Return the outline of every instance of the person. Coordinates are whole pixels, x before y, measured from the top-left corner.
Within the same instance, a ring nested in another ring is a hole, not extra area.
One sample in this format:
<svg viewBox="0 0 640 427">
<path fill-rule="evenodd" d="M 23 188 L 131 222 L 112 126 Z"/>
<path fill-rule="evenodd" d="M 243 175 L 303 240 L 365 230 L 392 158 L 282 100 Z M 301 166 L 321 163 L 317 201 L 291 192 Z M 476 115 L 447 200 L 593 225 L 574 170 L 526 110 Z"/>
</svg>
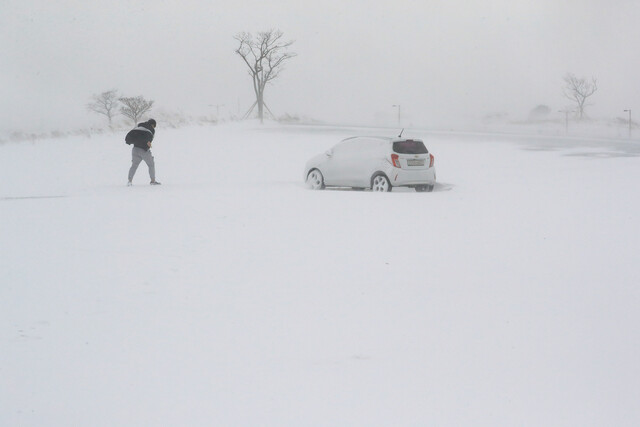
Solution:
<svg viewBox="0 0 640 427">
<path fill-rule="evenodd" d="M 150 150 L 155 133 L 156 122 L 153 118 L 147 121 L 139 124 L 126 135 L 125 140 L 127 144 L 132 145 L 132 163 L 128 175 L 128 186 L 132 186 L 132 180 L 141 161 L 144 160 L 148 167 L 151 181 L 149 185 L 160 185 L 160 182 L 156 181 L 155 172 L 155 165 L 154 158 Z"/>
</svg>

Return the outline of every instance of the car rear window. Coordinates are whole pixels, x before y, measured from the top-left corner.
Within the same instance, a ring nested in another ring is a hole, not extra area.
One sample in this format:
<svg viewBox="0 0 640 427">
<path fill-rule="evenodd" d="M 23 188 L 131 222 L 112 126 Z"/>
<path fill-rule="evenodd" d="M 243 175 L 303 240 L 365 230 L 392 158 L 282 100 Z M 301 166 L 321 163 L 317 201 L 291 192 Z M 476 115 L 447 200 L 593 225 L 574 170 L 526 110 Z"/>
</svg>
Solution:
<svg viewBox="0 0 640 427">
<path fill-rule="evenodd" d="M 393 143 L 393 151 L 400 154 L 424 154 L 429 153 L 422 141 L 412 140 L 406 140 L 404 141 L 397 141 Z"/>
</svg>

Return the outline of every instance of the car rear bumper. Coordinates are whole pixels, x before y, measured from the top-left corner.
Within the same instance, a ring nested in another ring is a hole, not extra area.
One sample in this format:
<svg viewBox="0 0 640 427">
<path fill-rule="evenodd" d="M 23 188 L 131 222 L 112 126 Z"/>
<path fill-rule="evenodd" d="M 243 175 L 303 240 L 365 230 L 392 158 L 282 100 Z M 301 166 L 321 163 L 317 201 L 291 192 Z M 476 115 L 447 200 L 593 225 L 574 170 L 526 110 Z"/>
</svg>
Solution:
<svg viewBox="0 0 640 427">
<path fill-rule="evenodd" d="M 408 170 L 396 168 L 390 168 L 387 172 L 387 174 L 392 186 L 407 186 L 429 184 L 435 184 L 436 180 L 435 166 L 430 168 L 421 170 Z"/>
</svg>

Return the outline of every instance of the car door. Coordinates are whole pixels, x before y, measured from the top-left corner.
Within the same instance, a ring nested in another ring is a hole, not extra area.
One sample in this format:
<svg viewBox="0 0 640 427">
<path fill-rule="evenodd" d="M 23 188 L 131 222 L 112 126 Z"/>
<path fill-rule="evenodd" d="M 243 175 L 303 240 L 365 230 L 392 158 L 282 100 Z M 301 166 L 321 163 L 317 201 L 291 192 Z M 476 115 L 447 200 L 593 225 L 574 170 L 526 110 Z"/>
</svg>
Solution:
<svg viewBox="0 0 640 427">
<path fill-rule="evenodd" d="M 360 137 L 356 137 L 346 142 L 343 146 L 340 154 L 339 171 L 339 184 L 334 184 L 336 185 L 367 188 L 370 184 L 370 180 L 374 169 L 377 168 L 380 161 L 379 146 L 385 142 L 374 138 Z"/>
<path fill-rule="evenodd" d="M 383 159 L 384 148 L 388 146 L 388 142 L 382 139 L 374 138 L 362 138 L 359 142 L 357 161 L 353 166 L 354 174 L 354 186 L 361 187 L 369 187 L 371 183 L 371 178 L 375 171 L 380 170 Z"/>
<path fill-rule="evenodd" d="M 372 164 L 375 160 L 374 159 L 377 140 L 365 137 L 359 137 L 353 139 L 350 143 L 348 148 L 344 156 L 343 166 L 344 170 L 344 186 L 360 187 L 364 188 L 369 186 L 369 182 L 371 174 Z"/>
<path fill-rule="evenodd" d="M 344 185 L 345 163 L 349 149 L 348 141 L 342 141 L 342 142 L 333 147 L 328 153 L 328 157 L 324 165 L 322 172 L 324 176 L 325 185 L 336 186 Z"/>
</svg>

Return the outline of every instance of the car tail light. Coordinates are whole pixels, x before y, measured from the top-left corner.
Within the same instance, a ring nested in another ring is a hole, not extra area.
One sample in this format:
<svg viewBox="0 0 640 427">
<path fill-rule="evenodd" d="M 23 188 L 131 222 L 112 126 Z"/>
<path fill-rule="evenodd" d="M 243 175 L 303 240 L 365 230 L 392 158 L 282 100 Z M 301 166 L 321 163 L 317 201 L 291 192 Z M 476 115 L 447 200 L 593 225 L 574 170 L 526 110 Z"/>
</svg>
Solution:
<svg viewBox="0 0 640 427">
<path fill-rule="evenodd" d="M 435 158 L 431 153 L 430 156 L 430 161 L 429 166 L 430 168 L 433 167 Z"/>
<path fill-rule="evenodd" d="M 399 155 L 397 154 L 391 154 L 391 158 L 393 166 L 397 168 L 401 168 L 399 157 Z"/>
</svg>

